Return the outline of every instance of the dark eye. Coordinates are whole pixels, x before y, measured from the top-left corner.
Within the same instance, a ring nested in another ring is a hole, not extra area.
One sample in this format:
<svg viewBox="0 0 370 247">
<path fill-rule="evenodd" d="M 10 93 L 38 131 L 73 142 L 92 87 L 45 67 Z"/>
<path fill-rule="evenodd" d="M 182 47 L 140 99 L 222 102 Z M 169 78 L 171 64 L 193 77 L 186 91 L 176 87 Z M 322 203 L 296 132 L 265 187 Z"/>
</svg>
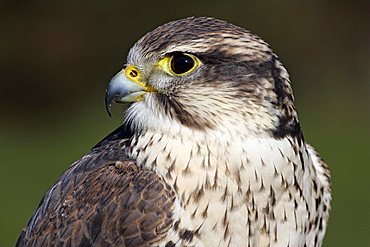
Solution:
<svg viewBox="0 0 370 247">
<path fill-rule="evenodd" d="M 195 62 L 194 58 L 189 55 L 181 53 L 177 53 L 175 54 L 174 54 L 171 60 L 171 69 L 173 73 L 178 75 L 183 74 L 192 70 L 195 66 Z"/>
</svg>

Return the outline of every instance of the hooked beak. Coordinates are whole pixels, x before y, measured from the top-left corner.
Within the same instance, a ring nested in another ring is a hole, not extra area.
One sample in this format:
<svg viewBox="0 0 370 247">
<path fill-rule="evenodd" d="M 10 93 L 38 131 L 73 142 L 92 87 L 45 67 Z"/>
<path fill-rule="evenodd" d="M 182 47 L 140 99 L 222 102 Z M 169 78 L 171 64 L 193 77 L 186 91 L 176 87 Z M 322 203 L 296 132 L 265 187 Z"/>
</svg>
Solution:
<svg viewBox="0 0 370 247">
<path fill-rule="evenodd" d="M 142 83 L 137 83 L 132 81 L 128 79 L 125 73 L 125 70 L 122 70 L 116 75 L 112 78 L 106 90 L 105 101 L 105 105 L 107 113 L 111 118 L 111 107 L 113 102 L 117 103 L 134 102 L 139 100 L 143 94 L 147 91 L 142 85 Z"/>
</svg>

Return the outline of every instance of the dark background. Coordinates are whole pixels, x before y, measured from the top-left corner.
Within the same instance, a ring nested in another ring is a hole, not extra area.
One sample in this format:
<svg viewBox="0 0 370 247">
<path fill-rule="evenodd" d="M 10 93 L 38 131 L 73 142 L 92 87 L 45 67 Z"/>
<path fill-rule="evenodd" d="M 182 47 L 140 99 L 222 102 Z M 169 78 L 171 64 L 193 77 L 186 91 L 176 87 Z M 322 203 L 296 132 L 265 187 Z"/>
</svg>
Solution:
<svg viewBox="0 0 370 247">
<path fill-rule="evenodd" d="M 257 33 L 272 46 L 290 72 L 298 109 L 306 140 L 315 146 L 329 164 L 332 172 L 333 190 L 332 211 L 325 246 L 364 246 L 370 244 L 370 188 L 369 184 L 370 160 L 369 140 L 370 134 L 370 5 L 369 1 L 327 1 L 323 3 L 311 1 L 273 1 L 269 0 L 251 1 L 159 1 L 56 1 L 50 2 L 24 1 L 0 2 L 0 222 L 0 246 L 12 246 L 45 192 L 69 165 L 81 156 L 122 121 L 117 106 L 112 120 L 107 117 L 103 104 L 105 88 L 109 80 L 123 65 L 128 50 L 138 38 L 157 26 L 167 21 L 189 16 L 211 16 L 224 19 Z"/>
</svg>

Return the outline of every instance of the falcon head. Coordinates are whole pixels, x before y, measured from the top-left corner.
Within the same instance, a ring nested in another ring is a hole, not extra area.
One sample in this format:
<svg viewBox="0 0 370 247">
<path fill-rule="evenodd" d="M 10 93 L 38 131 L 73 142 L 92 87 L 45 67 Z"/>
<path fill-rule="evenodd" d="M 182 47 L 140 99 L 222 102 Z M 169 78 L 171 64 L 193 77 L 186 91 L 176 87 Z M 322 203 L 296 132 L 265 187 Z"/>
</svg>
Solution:
<svg viewBox="0 0 370 247">
<path fill-rule="evenodd" d="M 126 65 L 109 83 L 106 93 L 106 106 L 109 114 L 112 102 L 122 103 L 127 102 L 132 103 L 127 112 L 126 123 L 139 130 L 146 130 L 150 129 L 168 131 L 178 131 L 182 129 L 204 132 L 224 130 L 251 135 L 272 135 L 279 138 L 289 135 L 296 135 L 300 133 L 299 125 L 293 103 L 293 97 L 288 75 L 286 71 L 267 43 L 257 36 L 244 29 L 224 21 L 205 17 L 191 17 L 167 23 L 146 34 L 133 46 L 129 52 Z"/>
</svg>

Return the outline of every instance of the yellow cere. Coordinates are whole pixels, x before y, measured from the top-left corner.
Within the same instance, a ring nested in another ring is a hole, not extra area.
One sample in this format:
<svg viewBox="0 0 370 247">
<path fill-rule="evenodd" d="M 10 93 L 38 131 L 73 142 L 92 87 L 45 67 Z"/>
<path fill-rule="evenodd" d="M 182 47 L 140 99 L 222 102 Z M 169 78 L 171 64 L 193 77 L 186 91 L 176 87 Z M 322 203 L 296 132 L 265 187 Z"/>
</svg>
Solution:
<svg viewBox="0 0 370 247">
<path fill-rule="evenodd" d="M 155 90 L 155 88 L 143 80 L 142 76 L 139 70 L 133 65 L 128 65 L 125 69 L 125 76 L 131 81 L 137 84 L 143 88 L 145 92 L 154 92 Z"/>
<path fill-rule="evenodd" d="M 156 66 L 168 74 L 174 76 L 183 76 L 187 75 L 192 72 L 199 67 L 202 63 L 198 58 L 192 55 L 187 53 L 182 53 L 187 56 L 188 56 L 193 60 L 194 64 L 194 65 L 191 69 L 184 73 L 178 74 L 173 71 L 171 67 L 171 63 L 174 56 L 173 54 L 169 54 L 165 56 L 160 60 L 157 62 Z"/>
</svg>

